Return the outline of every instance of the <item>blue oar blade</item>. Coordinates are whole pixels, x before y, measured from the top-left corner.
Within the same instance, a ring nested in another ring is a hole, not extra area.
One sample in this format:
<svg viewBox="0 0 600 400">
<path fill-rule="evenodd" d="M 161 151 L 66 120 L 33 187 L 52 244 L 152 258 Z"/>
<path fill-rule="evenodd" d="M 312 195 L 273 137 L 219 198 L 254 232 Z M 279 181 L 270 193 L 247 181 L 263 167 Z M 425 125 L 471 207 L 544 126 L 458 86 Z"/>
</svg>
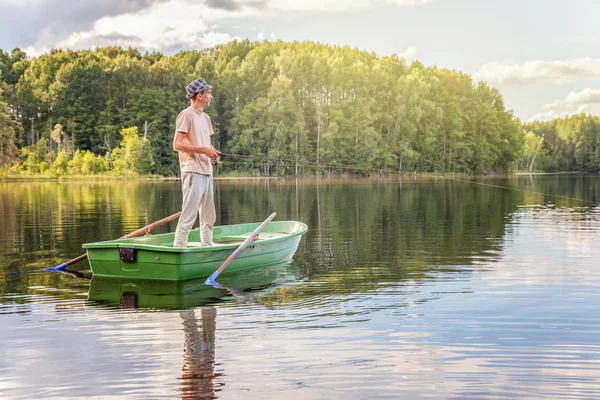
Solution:
<svg viewBox="0 0 600 400">
<path fill-rule="evenodd" d="M 219 284 L 216 282 L 216 278 L 219 276 L 219 272 L 217 271 L 215 271 L 205 282 L 206 285 L 209 285 L 214 287 L 219 288 Z"/>
<path fill-rule="evenodd" d="M 44 270 L 54 272 L 61 272 L 66 271 L 67 268 L 69 264 L 68 265 L 68 261 L 57 266 L 49 268 L 45 268 Z"/>
</svg>

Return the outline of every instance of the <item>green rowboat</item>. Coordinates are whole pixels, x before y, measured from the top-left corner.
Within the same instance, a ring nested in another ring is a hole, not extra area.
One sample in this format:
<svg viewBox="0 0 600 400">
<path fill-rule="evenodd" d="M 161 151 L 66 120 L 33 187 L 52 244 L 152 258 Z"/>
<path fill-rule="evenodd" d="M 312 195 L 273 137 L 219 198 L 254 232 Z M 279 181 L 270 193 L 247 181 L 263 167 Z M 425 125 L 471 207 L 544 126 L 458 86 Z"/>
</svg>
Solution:
<svg viewBox="0 0 600 400">
<path fill-rule="evenodd" d="M 187 248 L 173 248 L 174 232 L 140 237 L 84 244 L 92 272 L 96 276 L 145 279 L 169 280 L 176 281 L 210 276 L 261 223 L 249 223 L 214 227 L 213 235 L 214 246 L 202 247 L 199 242 L 199 229 L 194 229 L 190 234 L 190 241 Z M 253 243 L 248 246 L 227 268 L 228 273 L 237 271 L 284 262 L 291 260 L 298 247 L 301 237 L 308 229 L 304 223 L 295 221 L 273 221 L 268 224 Z"/>
</svg>

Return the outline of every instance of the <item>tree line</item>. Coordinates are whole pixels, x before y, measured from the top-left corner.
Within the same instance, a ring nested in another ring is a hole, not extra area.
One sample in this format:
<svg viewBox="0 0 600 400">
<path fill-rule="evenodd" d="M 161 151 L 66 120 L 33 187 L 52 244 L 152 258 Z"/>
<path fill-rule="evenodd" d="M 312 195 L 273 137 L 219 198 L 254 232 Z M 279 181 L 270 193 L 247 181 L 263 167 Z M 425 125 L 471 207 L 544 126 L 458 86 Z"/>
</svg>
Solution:
<svg viewBox="0 0 600 400">
<path fill-rule="evenodd" d="M 55 49 L 38 57 L 29 57 L 22 50 L 0 51 L 0 168 L 2 174 L 43 174 L 57 176 L 71 174 L 153 174 L 172 176 L 178 173 L 177 158 L 171 147 L 177 113 L 189 105 L 184 88 L 192 80 L 202 76 L 213 86 L 214 104 L 206 110 L 215 127 L 214 145 L 223 152 L 245 156 L 226 159 L 221 169 L 225 173 L 298 174 L 352 172 L 448 172 L 478 174 L 511 170 L 574 171 L 600 171 L 600 118 L 584 114 L 547 122 L 523 123 L 506 109 L 500 91 L 461 72 L 407 62 L 396 55 L 380 57 L 373 53 L 345 47 L 308 42 L 265 42 L 235 41 L 200 51 L 183 51 L 171 56 L 115 47 L 76 51 Z"/>
</svg>

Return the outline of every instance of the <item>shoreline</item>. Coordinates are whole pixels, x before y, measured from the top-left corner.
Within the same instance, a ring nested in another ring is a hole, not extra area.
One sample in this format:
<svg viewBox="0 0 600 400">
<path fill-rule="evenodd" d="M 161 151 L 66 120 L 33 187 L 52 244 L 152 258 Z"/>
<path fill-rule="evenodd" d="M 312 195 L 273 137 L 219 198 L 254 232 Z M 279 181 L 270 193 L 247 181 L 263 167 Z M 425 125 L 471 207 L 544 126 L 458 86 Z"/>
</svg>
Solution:
<svg viewBox="0 0 600 400">
<path fill-rule="evenodd" d="M 214 180 L 230 181 L 239 180 L 257 180 L 298 179 L 302 180 L 309 179 L 352 179 L 395 178 L 456 178 L 460 177 L 477 178 L 490 178 L 531 176 L 574 175 L 600 175 L 600 172 L 572 172 L 517 172 L 502 174 L 489 174 L 485 175 L 481 174 L 477 175 L 458 173 L 448 173 L 444 174 L 436 173 L 415 173 L 411 172 L 398 174 L 378 174 L 367 176 L 362 176 L 349 174 L 329 175 L 308 175 L 296 176 L 292 175 L 278 176 L 221 176 L 215 175 Z M 9 175 L 7 176 L 0 176 L 0 182 L 64 182 L 91 181 L 179 181 L 181 178 L 177 176 L 121 176 L 87 175 L 65 176 L 56 177 L 46 176 Z"/>
</svg>

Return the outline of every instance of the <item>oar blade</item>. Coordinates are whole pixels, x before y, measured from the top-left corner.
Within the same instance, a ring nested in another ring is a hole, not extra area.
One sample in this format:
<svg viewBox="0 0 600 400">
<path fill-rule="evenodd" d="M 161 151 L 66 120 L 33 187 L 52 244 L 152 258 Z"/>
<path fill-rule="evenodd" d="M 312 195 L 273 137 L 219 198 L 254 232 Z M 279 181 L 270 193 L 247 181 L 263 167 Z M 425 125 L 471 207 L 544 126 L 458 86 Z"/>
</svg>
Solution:
<svg viewBox="0 0 600 400">
<path fill-rule="evenodd" d="M 57 266 L 43 269 L 46 271 L 55 272 L 61 272 L 66 271 L 69 264 L 68 261 Z"/>
<path fill-rule="evenodd" d="M 219 284 L 216 281 L 216 280 L 219 275 L 219 271 L 215 271 L 214 273 L 210 275 L 210 276 L 205 282 L 206 285 L 212 286 L 216 288 L 219 288 Z"/>
</svg>

